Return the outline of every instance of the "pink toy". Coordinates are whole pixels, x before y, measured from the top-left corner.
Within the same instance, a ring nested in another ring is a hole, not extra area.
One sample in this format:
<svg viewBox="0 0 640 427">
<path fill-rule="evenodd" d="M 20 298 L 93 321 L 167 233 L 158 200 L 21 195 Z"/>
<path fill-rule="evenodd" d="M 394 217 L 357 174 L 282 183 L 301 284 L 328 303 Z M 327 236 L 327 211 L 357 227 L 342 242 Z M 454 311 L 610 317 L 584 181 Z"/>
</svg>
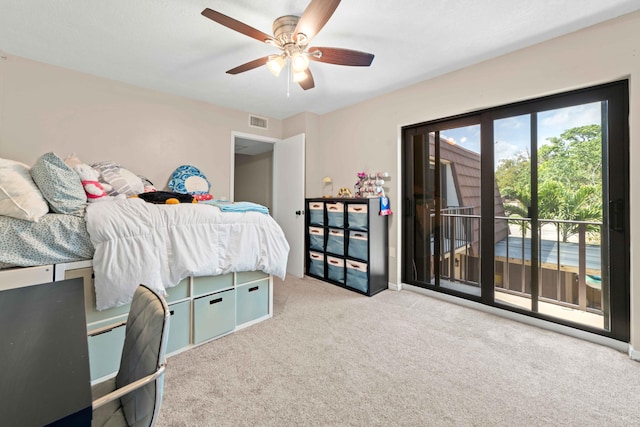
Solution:
<svg viewBox="0 0 640 427">
<path fill-rule="evenodd" d="M 89 202 L 93 202 L 108 197 L 107 193 L 111 186 L 107 184 L 103 184 L 98 181 L 99 175 L 98 171 L 86 164 L 81 163 L 74 166 L 74 169 L 79 176 Z"/>
</svg>

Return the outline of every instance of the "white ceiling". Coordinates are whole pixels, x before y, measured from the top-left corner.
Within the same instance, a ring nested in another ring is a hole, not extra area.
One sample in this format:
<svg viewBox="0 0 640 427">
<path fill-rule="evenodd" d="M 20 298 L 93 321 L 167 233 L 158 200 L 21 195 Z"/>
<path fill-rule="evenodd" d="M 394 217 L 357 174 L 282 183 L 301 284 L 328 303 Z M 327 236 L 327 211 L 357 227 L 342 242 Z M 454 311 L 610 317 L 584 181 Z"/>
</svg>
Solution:
<svg viewBox="0 0 640 427">
<path fill-rule="evenodd" d="M 322 114 L 432 77 L 640 9 L 639 0 L 344 0 L 310 45 L 346 48 L 376 54 L 371 68 L 349 67 L 311 62 L 316 87 L 306 92 L 293 82 L 289 86 L 284 72 L 276 79 L 264 66 L 235 76 L 226 74 L 225 70 L 279 50 L 233 31 L 202 16 L 203 8 L 212 8 L 270 35 L 273 19 L 286 14 L 301 14 L 311 0 L 54 0 L 0 0 L 0 51 L 139 86 L 179 95 L 274 118 L 285 118 L 303 111 Z"/>
</svg>

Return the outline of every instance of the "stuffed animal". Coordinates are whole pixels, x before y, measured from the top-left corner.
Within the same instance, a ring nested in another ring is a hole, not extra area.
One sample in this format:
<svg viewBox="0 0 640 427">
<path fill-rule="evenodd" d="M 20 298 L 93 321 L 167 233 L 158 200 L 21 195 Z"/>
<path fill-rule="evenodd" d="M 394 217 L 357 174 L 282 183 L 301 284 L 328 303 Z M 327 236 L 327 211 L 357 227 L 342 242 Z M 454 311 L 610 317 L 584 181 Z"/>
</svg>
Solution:
<svg viewBox="0 0 640 427">
<path fill-rule="evenodd" d="M 94 202 L 99 200 L 103 200 L 108 197 L 107 192 L 111 190 L 111 186 L 108 184 L 99 182 L 99 172 L 87 164 L 81 163 L 74 166 L 74 169 L 79 176 L 86 194 L 89 202 Z"/>
<path fill-rule="evenodd" d="M 160 191 L 150 191 L 152 192 L 141 193 L 136 196 L 130 196 L 140 198 L 149 203 L 158 204 L 168 204 L 191 203 L 197 203 L 198 200 L 192 195 L 174 192 Z"/>
</svg>

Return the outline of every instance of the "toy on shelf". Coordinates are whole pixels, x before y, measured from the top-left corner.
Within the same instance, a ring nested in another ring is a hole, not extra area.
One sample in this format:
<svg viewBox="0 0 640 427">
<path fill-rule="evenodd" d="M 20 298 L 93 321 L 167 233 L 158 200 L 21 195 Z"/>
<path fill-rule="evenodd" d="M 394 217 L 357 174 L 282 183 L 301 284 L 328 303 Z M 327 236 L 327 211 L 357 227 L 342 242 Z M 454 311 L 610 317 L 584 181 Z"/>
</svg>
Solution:
<svg viewBox="0 0 640 427">
<path fill-rule="evenodd" d="M 322 193 L 324 198 L 329 198 L 333 197 L 333 182 L 331 177 L 327 176 L 325 176 L 322 180 Z"/>
<path fill-rule="evenodd" d="M 355 197 L 360 198 L 384 197 L 385 193 L 383 185 L 385 184 L 385 179 L 389 179 L 390 175 L 388 172 L 381 172 L 368 174 L 365 172 L 360 172 L 357 174 L 358 180 L 354 186 L 355 193 Z"/>
<path fill-rule="evenodd" d="M 350 188 L 344 187 L 339 188 L 338 197 L 345 198 L 349 198 L 354 197 L 349 189 Z"/>
</svg>

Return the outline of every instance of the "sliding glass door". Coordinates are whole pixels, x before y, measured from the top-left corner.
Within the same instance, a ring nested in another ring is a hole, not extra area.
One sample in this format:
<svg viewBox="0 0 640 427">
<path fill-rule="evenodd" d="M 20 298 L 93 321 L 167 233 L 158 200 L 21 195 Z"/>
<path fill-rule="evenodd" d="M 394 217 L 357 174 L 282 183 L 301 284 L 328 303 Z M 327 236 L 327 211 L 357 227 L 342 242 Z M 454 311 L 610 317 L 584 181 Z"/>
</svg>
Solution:
<svg viewBox="0 0 640 427">
<path fill-rule="evenodd" d="M 609 272 L 608 227 L 603 200 L 608 200 L 607 169 L 603 154 L 608 151 L 608 133 L 602 134 L 603 116 L 606 124 L 607 101 L 599 101 L 493 120 L 496 197 L 502 198 L 505 215 L 495 217 L 496 228 L 508 229 L 507 235 L 497 236 L 495 244 L 495 301 L 604 330 L 608 328 L 610 311 L 608 295 Z"/>
<path fill-rule="evenodd" d="M 405 234 L 411 241 L 412 258 L 410 263 L 406 264 L 407 274 L 420 282 L 479 297 L 480 293 L 480 168 L 480 125 L 471 119 L 457 122 L 448 122 L 446 127 L 435 125 L 415 129 L 406 135 L 410 142 L 412 179 L 410 212 L 411 224 Z"/>
<path fill-rule="evenodd" d="M 629 338 L 629 311 L 628 172 L 628 89 L 626 81 L 506 106 L 458 117 L 403 128 L 403 280 L 407 283 L 440 291 L 624 340 Z"/>
</svg>

